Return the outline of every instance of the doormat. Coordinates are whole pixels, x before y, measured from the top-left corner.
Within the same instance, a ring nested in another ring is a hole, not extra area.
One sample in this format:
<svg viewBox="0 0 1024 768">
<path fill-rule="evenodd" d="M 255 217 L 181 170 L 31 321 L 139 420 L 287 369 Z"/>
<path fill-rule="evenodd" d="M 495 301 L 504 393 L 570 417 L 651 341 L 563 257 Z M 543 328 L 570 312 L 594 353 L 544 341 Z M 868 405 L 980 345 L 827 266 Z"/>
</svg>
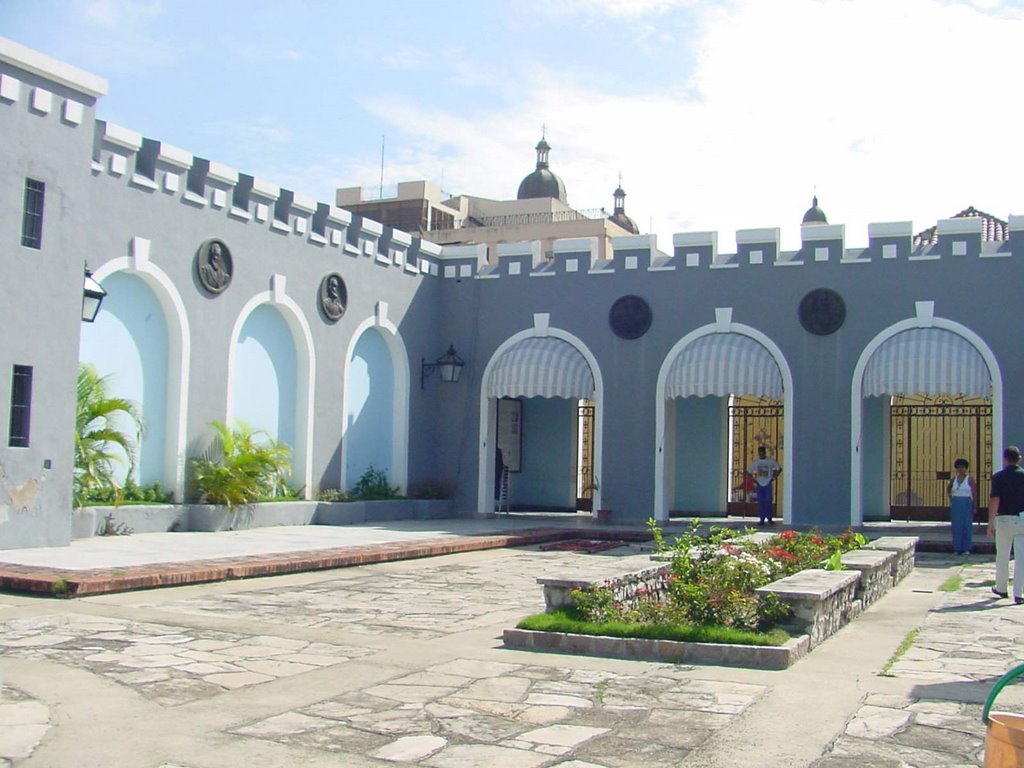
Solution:
<svg viewBox="0 0 1024 768">
<path fill-rule="evenodd" d="M 539 545 L 540 551 L 561 551 L 589 553 L 595 553 L 623 546 L 628 542 L 620 541 L 616 541 L 581 539 L 569 539 L 562 541 Z"/>
</svg>

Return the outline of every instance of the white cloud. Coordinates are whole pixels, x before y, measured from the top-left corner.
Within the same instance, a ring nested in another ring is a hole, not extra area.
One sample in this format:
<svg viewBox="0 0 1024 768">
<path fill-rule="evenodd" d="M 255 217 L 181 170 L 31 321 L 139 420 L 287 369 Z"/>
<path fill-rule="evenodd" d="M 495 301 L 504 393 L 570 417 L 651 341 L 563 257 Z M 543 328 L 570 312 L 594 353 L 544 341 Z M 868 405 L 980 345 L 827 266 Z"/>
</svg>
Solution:
<svg viewBox="0 0 1024 768">
<path fill-rule="evenodd" d="M 615 18 L 632 18 L 663 14 L 676 7 L 696 5 L 697 0 L 571 0 L 570 7 L 587 12 L 594 12 Z"/>
<path fill-rule="evenodd" d="M 513 198 L 519 181 L 532 167 L 539 125 L 548 124 L 552 168 L 565 179 L 571 204 L 584 208 L 609 206 L 619 170 L 623 171 L 628 211 L 645 231 L 651 221 L 664 249 L 670 249 L 672 231 L 719 229 L 722 249 L 730 249 L 733 229 L 779 225 L 787 248 L 798 243 L 800 218 L 816 188 L 832 223 L 846 223 L 849 244 L 865 244 L 868 222 L 912 219 L 919 230 L 971 204 L 1004 218 L 1016 203 L 1024 162 L 1016 148 L 1019 117 L 1011 88 L 1020 69 L 1018 40 L 1024 39 L 1024 21 L 964 4 L 917 0 L 894 3 L 866 3 L 843 0 L 789 0 L 780 4 L 745 0 L 701 11 L 692 78 L 671 88 L 620 94 L 579 86 L 566 73 L 539 69 L 518 79 L 520 98 L 510 106 L 477 115 L 458 115 L 392 98 L 367 103 L 367 108 L 415 139 L 389 168 L 391 180 L 436 176 L 443 167 L 448 189 L 498 198 Z"/>
<path fill-rule="evenodd" d="M 131 25 L 148 18 L 157 15 L 161 12 L 161 2 L 157 0 L 84 0 L 78 3 L 85 19 L 94 24 L 105 27 L 113 27 Z"/>
</svg>

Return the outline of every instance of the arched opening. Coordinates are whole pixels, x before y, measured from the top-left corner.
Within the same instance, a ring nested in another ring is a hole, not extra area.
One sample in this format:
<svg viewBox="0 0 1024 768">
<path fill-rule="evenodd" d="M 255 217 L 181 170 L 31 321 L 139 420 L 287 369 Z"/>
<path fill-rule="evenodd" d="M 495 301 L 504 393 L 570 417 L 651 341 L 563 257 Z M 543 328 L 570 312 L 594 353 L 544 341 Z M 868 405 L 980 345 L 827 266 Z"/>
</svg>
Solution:
<svg viewBox="0 0 1024 768">
<path fill-rule="evenodd" d="M 862 355 L 853 378 L 853 521 L 901 519 L 912 520 L 949 520 L 949 503 L 945 491 L 955 459 L 967 458 L 979 490 L 976 520 L 984 518 L 980 507 L 988 498 L 988 483 L 1000 445 L 1001 386 L 994 358 L 983 342 L 958 324 L 926 316 L 897 325 L 875 338 Z"/>
<path fill-rule="evenodd" d="M 762 448 L 783 467 L 792 460 L 792 380 L 789 368 L 777 346 L 757 330 L 731 322 L 731 311 L 718 309 L 719 322 L 696 330 L 679 341 L 666 357 L 659 374 L 656 398 L 657 438 L 655 472 L 655 514 L 658 519 L 667 520 L 672 512 L 684 516 L 757 515 L 756 492 L 747 484 L 746 471 Z M 782 476 L 771 485 L 775 517 L 791 523 L 791 489 Z"/>
<path fill-rule="evenodd" d="M 131 400 L 137 404 L 141 413 L 144 428 L 137 450 L 137 464 L 132 478 L 142 486 L 158 482 L 167 490 L 176 490 L 176 477 L 167 469 L 176 463 L 167 456 L 174 448 L 169 448 L 168 387 L 170 356 L 168 326 L 161 303 L 148 284 L 138 276 L 120 271 L 106 275 L 101 281 L 108 295 L 94 323 L 82 326 L 79 360 L 93 364 L 101 376 L 109 376 L 108 396 Z M 115 464 L 115 480 L 123 485 L 130 467 L 124 456 L 121 461 Z M 115 422 L 114 426 L 130 435 L 134 430 L 130 424 Z"/>
<path fill-rule="evenodd" d="M 578 339 L 553 328 L 519 333 L 500 346 L 486 366 L 482 380 L 481 407 L 481 437 L 478 506 L 480 513 L 494 512 L 496 498 L 507 499 L 507 510 L 573 512 L 580 508 L 597 510 L 600 502 L 601 408 L 601 383 L 594 358 Z M 501 470 L 508 467 L 508 484 L 502 497 Z"/>
<path fill-rule="evenodd" d="M 351 487 L 371 467 L 386 472 L 390 483 L 396 484 L 394 461 L 395 445 L 395 426 L 394 401 L 396 384 L 394 368 L 387 342 L 380 331 L 371 327 L 359 335 L 347 364 L 344 422 L 344 476 L 347 487 Z"/>
<path fill-rule="evenodd" d="M 295 452 L 297 444 L 296 406 L 297 398 L 297 354 L 291 330 L 283 315 L 272 304 L 259 304 L 246 318 L 237 337 L 233 358 L 233 384 L 231 392 L 231 419 L 244 422 L 254 430 L 263 430 L 273 438 L 286 444 L 293 450 L 293 471 L 298 470 Z M 294 475 L 291 484 L 301 487 L 302 481 Z"/>
</svg>

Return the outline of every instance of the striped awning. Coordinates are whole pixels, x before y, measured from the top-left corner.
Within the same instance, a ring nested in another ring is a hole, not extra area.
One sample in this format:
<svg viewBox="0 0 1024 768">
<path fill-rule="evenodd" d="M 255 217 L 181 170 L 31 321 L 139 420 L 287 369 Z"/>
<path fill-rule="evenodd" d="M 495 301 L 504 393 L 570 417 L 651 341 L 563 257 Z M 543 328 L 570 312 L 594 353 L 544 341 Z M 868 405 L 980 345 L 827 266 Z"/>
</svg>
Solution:
<svg viewBox="0 0 1024 768">
<path fill-rule="evenodd" d="M 701 337 L 685 347 L 671 364 L 666 381 L 666 398 L 714 395 L 718 396 L 747 395 L 781 399 L 783 395 L 783 381 L 779 367 L 766 348 L 754 339 L 737 333 L 717 333 Z"/>
<path fill-rule="evenodd" d="M 518 342 L 504 352 L 491 368 L 486 387 L 487 397 L 552 397 L 588 399 L 593 398 L 595 386 L 593 374 L 588 363 L 577 349 L 569 343 L 553 337 L 531 337 Z"/>
<path fill-rule="evenodd" d="M 886 340 L 872 355 L 865 370 L 863 385 L 863 396 L 877 396 L 885 394 L 956 394 L 980 397 L 991 397 L 991 380 L 987 366 L 980 354 L 966 339 L 950 331 L 938 328 L 918 328 L 901 332 Z"/>
</svg>

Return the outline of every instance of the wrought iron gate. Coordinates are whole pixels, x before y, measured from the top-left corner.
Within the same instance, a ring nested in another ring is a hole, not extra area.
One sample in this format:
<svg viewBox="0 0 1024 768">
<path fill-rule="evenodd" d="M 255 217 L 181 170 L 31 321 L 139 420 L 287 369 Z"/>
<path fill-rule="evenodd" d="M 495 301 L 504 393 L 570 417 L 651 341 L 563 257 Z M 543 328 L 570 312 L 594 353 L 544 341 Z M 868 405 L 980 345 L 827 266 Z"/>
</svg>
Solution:
<svg viewBox="0 0 1024 768">
<path fill-rule="evenodd" d="M 593 504 L 594 470 L 593 463 L 594 437 L 594 420 L 595 408 L 591 400 L 580 400 L 578 407 L 577 483 L 577 496 L 576 509 L 583 511 L 593 511 Z"/>
<path fill-rule="evenodd" d="M 949 521 L 949 501 L 946 489 L 955 459 L 964 457 L 970 464 L 969 474 L 973 477 L 978 494 L 975 521 L 987 519 L 982 510 L 986 509 L 992 471 L 992 409 L 990 401 L 952 396 L 894 396 L 891 402 L 890 423 L 890 515 L 892 519 Z"/>
<path fill-rule="evenodd" d="M 731 436 L 731 447 L 729 469 L 729 500 L 727 506 L 727 514 L 733 516 L 754 516 L 758 514 L 756 496 L 748 481 L 746 469 L 757 457 L 757 447 L 765 446 L 768 456 L 784 466 L 784 442 L 783 438 L 784 408 L 780 401 L 768 398 L 746 397 L 736 397 L 728 408 L 729 427 Z M 781 488 L 784 480 L 781 475 L 773 484 L 773 500 L 777 513 L 782 495 Z"/>
</svg>

